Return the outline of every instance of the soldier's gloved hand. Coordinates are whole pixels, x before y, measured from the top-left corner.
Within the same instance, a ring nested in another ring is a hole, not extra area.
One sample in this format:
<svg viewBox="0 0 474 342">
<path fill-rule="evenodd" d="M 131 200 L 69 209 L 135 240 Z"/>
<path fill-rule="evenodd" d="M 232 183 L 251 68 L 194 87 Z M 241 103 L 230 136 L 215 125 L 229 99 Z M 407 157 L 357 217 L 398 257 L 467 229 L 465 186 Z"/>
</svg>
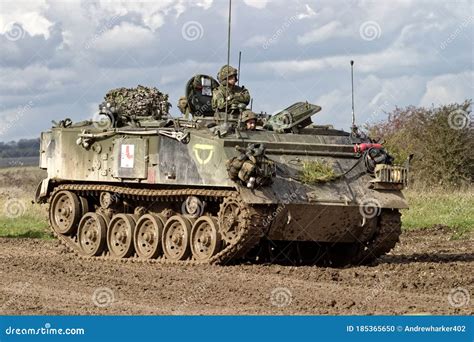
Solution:
<svg viewBox="0 0 474 342">
<path fill-rule="evenodd" d="M 232 101 L 234 97 L 232 96 L 234 95 L 230 95 L 228 96 L 227 97 L 227 101 Z"/>
</svg>

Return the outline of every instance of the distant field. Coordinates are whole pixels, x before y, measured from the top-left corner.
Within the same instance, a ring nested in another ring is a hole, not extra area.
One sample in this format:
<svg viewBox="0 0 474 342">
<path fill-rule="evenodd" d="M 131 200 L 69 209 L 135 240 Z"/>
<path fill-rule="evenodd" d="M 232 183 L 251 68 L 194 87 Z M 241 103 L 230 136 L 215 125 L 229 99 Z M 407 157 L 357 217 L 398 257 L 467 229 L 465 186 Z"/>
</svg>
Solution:
<svg viewBox="0 0 474 342">
<path fill-rule="evenodd" d="M 39 157 L 22 157 L 18 158 L 0 158 L 0 168 L 13 167 L 19 167 L 38 166 L 39 164 Z"/>
<path fill-rule="evenodd" d="M 33 203 L 35 189 L 40 180 L 46 177 L 46 172 L 36 167 L 10 167 L 0 169 L 0 237 L 30 237 L 47 238 L 51 236 L 48 229 L 46 206 Z M 427 228 L 435 226 L 448 226 L 452 232 L 451 239 L 463 238 L 474 231 L 474 188 L 458 192 L 426 190 L 422 191 L 408 190 L 404 192 L 411 209 L 403 211 L 402 220 L 404 229 Z"/>
</svg>

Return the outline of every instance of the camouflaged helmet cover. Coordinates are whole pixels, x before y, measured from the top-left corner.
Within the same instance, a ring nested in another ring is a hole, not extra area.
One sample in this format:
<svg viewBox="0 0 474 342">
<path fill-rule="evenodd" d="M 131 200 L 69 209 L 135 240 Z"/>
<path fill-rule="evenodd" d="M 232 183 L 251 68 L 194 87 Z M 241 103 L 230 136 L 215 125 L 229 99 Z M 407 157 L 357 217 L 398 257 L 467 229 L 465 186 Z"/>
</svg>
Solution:
<svg viewBox="0 0 474 342">
<path fill-rule="evenodd" d="M 242 122 L 247 122 L 248 120 L 257 119 L 257 117 L 255 113 L 249 110 L 245 110 L 242 114 Z"/>
<path fill-rule="evenodd" d="M 220 83 L 225 83 L 228 77 L 235 76 L 237 76 L 238 72 L 238 70 L 231 66 L 225 65 L 223 66 L 222 66 L 217 75 L 217 77 Z"/>
</svg>

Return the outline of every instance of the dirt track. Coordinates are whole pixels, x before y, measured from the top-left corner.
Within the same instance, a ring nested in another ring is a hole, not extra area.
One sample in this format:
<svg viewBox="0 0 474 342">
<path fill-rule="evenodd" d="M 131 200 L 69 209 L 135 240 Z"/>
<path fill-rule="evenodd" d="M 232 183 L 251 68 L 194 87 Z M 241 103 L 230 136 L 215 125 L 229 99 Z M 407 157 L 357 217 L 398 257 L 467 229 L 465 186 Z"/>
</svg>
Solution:
<svg viewBox="0 0 474 342">
<path fill-rule="evenodd" d="M 401 243 L 393 252 L 375 265 L 341 269 L 310 267 L 292 267 L 276 265 L 254 265 L 186 267 L 159 266 L 132 263 L 79 261 L 54 241 L 15 239 L 0 239 L 0 314 L 247 314 L 418 314 L 422 313 L 443 314 L 474 314 L 474 296 L 473 273 L 474 266 L 473 239 L 449 241 L 450 233 L 442 229 L 431 229 L 403 233 Z M 459 288 L 450 302 L 464 306 L 454 307 L 448 300 L 450 292 Z M 469 304 L 466 295 L 472 297 Z"/>
</svg>

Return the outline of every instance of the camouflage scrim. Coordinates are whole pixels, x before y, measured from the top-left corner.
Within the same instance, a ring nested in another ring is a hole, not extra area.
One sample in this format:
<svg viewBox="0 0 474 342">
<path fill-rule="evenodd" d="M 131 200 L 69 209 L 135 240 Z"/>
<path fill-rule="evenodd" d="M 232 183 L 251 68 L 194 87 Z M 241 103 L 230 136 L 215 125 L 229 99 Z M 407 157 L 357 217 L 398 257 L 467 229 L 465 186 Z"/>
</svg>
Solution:
<svg viewBox="0 0 474 342">
<path fill-rule="evenodd" d="M 137 88 L 119 88 L 111 90 L 106 94 L 104 99 L 114 107 L 119 114 L 134 117 L 142 117 L 149 116 L 159 118 L 168 114 L 171 105 L 168 101 L 168 95 L 161 92 L 155 87 L 147 87 L 139 85 Z"/>
</svg>

